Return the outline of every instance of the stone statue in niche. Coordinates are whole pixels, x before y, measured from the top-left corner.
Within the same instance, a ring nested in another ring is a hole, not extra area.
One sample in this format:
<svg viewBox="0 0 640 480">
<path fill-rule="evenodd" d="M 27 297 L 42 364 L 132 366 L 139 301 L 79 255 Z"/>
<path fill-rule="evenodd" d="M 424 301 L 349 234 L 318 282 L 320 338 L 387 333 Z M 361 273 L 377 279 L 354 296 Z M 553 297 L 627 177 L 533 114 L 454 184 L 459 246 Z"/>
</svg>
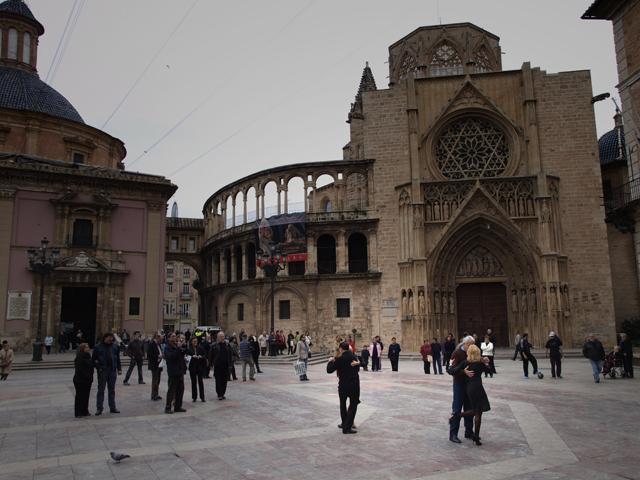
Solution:
<svg viewBox="0 0 640 480">
<path fill-rule="evenodd" d="M 425 300 L 424 291 L 420 290 L 418 294 L 418 311 L 420 315 L 422 315 L 426 314 L 426 304 Z"/>
<path fill-rule="evenodd" d="M 547 311 L 548 309 L 547 294 L 547 290 L 546 286 L 543 286 L 542 289 L 542 303 L 543 311 Z"/>
<path fill-rule="evenodd" d="M 406 291 L 403 290 L 402 293 L 402 311 L 401 313 L 403 317 L 407 316 L 408 314 L 408 300 L 407 296 Z"/>
<path fill-rule="evenodd" d="M 521 292 L 521 308 L 523 312 L 527 312 L 528 305 L 527 304 L 527 291 L 526 289 L 522 289 Z"/>
<path fill-rule="evenodd" d="M 565 309 L 568 313 L 571 309 L 569 290 L 568 285 L 565 284 L 562 289 L 562 293 L 563 297 L 565 300 Z"/>
<path fill-rule="evenodd" d="M 441 309 L 440 306 L 440 293 L 436 290 L 433 295 L 434 301 L 434 313 L 439 314 L 440 314 Z"/>
<path fill-rule="evenodd" d="M 551 304 L 552 311 L 558 311 L 557 290 L 555 286 L 551 286 L 550 288 Z"/>
<path fill-rule="evenodd" d="M 511 296 L 511 300 L 512 312 L 514 312 L 514 313 L 518 312 L 518 297 L 517 290 L 513 289 L 512 292 Z"/>
<path fill-rule="evenodd" d="M 537 311 L 537 300 L 536 289 L 531 287 L 530 292 L 530 300 L 531 310 L 533 311 Z"/>
<path fill-rule="evenodd" d="M 551 219 L 551 210 L 549 209 L 548 202 L 543 200 L 541 208 L 540 219 L 541 223 L 550 223 Z"/>
<path fill-rule="evenodd" d="M 409 315 L 414 315 L 415 311 L 414 300 L 412 289 L 408 291 Z"/>
<path fill-rule="evenodd" d="M 448 310 L 448 303 L 447 294 L 444 290 L 442 293 L 442 313 L 445 314 L 449 313 Z"/>
<path fill-rule="evenodd" d="M 452 314 L 456 313 L 455 312 L 455 302 L 454 295 L 455 294 L 451 293 L 449 295 L 449 312 Z"/>
</svg>

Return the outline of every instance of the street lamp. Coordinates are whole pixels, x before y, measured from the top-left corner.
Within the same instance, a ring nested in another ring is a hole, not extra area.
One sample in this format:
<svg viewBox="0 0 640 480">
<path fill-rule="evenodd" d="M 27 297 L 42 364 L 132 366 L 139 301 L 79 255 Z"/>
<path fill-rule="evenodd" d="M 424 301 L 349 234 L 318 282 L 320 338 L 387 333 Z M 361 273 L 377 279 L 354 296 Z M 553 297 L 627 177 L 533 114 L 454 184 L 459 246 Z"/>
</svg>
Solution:
<svg viewBox="0 0 640 480">
<path fill-rule="evenodd" d="M 51 273 L 55 268 L 56 262 L 59 256 L 59 249 L 55 248 L 48 249 L 49 240 L 45 236 L 41 241 L 41 248 L 32 248 L 28 249 L 28 256 L 29 266 L 32 271 L 40 274 L 40 290 L 38 320 L 36 338 L 33 347 L 33 354 L 32 361 L 42 361 L 42 323 L 45 277 Z"/>
<path fill-rule="evenodd" d="M 283 255 L 279 248 L 275 245 L 269 245 L 269 251 L 261 251 L 261 262 L 260 266 L 263 270 L 265 274 L 271 280 L 271 304 L 270 327 L 270 332 L 275 331 L 275 280 L 279 271 L 286 269 L 286 255 Z"/>
</svg>

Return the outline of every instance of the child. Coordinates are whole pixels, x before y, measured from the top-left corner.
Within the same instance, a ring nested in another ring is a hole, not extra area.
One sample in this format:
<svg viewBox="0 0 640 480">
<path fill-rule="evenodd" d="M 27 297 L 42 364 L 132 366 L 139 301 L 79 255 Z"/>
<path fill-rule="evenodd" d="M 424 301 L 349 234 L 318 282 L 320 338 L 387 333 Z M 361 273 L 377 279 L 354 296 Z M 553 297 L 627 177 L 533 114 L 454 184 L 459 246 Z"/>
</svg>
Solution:
<svg viewBox="0 0 640 480">
<path fill-rule="evenodd" d="M 368 371 L 369 351 L 368 346 L 365 345 L 362 349 L 360 355 L 361 363 L 363 367 L 364 371 Z"/>
</svg>

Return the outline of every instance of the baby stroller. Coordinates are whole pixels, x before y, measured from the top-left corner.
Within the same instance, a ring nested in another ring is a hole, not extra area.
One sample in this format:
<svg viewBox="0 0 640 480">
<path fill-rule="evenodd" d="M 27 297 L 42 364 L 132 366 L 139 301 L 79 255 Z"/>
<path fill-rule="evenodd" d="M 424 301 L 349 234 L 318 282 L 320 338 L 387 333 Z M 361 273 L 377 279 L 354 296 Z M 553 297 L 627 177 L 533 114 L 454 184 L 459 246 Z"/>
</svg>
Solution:
<svg viewBox="0 0 640 480">
<path fill-rule="evenodd" d="M 602 373 L 605 378 L 608 376 L 612 379 L 618 378 L 622 378 L 624 370 L 623 367 L 623 358 L 621 352 L 617 351 L 611 351 L 605 358 L 602 369 Z"/>
</svg>

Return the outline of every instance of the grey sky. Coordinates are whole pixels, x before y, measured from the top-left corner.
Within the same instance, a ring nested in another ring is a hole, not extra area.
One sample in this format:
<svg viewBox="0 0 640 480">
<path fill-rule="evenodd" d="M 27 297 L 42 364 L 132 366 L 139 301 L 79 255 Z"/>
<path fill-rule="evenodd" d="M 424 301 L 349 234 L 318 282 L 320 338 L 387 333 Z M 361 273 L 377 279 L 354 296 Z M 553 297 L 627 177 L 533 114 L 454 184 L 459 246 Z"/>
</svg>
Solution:
<svg viewBox="0 0 640 480">
<path fill-rule="evenodd" d="M 375 0 L 260 0 L 227 2 L 200 0 L 104 130 L 124 141 L 128 150 L 127 169 L 167 175 L 180 187 L 174 198 L 178 201 L 181 216 L 200 216 L 204 200 L 224 184 L 251 173 L 277 165 L 342 158 L 341 148 L 348 140 L 347 112 L 356 92 L 365 61 L 369 61 L 379 88 L 386 88 L 388 46 L 417 27 L 441 23 L 449 23 L 469 21 L 500 36 L 503 52 L 503 69 L 518 69 L 525 60 L 549 72 L 591 69 L 594 94 L 610 91 L 616 97 L 617 76 L 611 22 L 579 20 L 591 0 L 440 0 L 406 0 L 394 2 Z M 87 123 L 100 128 L 195 0 L 86 0 L 67 50 L 51 84 L 73 103 Z M 45 79 L 74 0 L 28 0 L 35 15 L 47 29 L 40 42 L 38 64 L 40 76 Z M 610 100 L 596 104 L 596 118 L 599 135 L 612 128 L 613 105 Z M 143 156 L 144 151 L 207 97 L 202 107 L 163 141 Z M 177 173 L 170 175 L 190 161 L 194 163 Z"/>
</svg>

